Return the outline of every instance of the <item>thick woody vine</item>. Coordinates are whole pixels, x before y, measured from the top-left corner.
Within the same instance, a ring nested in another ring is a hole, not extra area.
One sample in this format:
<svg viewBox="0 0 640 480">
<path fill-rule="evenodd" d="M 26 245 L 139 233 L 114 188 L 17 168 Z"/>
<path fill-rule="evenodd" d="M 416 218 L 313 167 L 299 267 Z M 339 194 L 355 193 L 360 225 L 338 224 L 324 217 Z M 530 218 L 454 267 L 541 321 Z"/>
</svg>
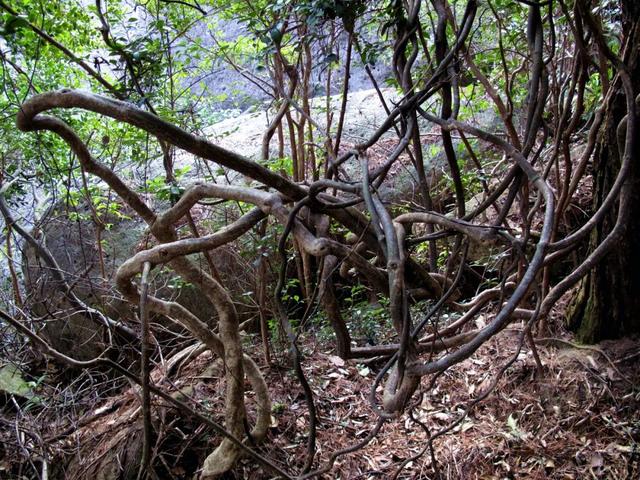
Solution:
<svg viewBox="0 0 640 480">
<path fill-rule="evenodd" d="M 276 314 L 290 344 L 290 358 L 305 395 L 310 417 L 306 461 L 297 478 L 310 478 L 330 469 L 337 457 L 359 449 L 376 436 L 382 425 L 410 409 L 417 391 L 453 365 L 469 357 L 516 318 L 526 321 L 520 344 L 527 340 L 534 349 L 530 328 L 543 326 L 557 300 L 580 281 L 610 251 L 624 232 L 635 193 L 632 161 L 638 150 L 637 85 L 632 77 L 635 59 L 631 44 L 623 44 L 619 53 L 612 52 L 590 14 L 579 1 L 571 12 L 563 1 L 558 4 L 570 22 L 579 55 L 568 67 L 575 75 L 565 80 L 569 93 L 563 103 L 556 87 L 559 66 L 552 2 L 527 1 L 528 93 L 522 118 L 516 123 L 510 85 L 517 73 L 508 71 L 501 48 L 507 87 L 501 93 L 474 62 L 473 29 L 478 13 L 478 2 L 471 0 L 458 20 L 446 0 L 433 0 L 435 58 L 431 58 L 420 18 L 423 1 L 396 2 L 392 68 L 403 96 L 370 139 L 339 153 L 344 116 L 340 114 L 337 139 L 326 134 L 325 176 L 320 178 L 316 155 L 308 156 L 306 131 L 314 133 L 308 102 L 299 106 L 293 99 L 299 85 L 309 81 L 310 67 L 301 61 L 302 77 L 276 47 L 273 66 L 279 73 L 275 89 L 282 102 L 262 141 L 262 160 L 268 160 L 270 142 L 277 133 L 282 139 L 284 122 L 297 109 L 301 119 L 297 136 L 289 120 L 291 143 L 296 144 L 293 180 L 184 130 L 128 102 L 72 89 L 34 95 L 22 104 L 17 120 L 18 129 L 31 132 L 49 131 L 63 138 L 86 171 L 104 181 L 146 224 L 158 243 L 123 262 L 116 275 L 117 290 L 129 301 L 177 322 L 223 361 L 225 374 L 225 440 L 207 457 L 202 468 L 203 478 L 213 478 L 227 471 L 268 434 L 271 408 L 268 385 L 256 362 L 243 351 L 239 318 L 230 295 L 218 275 L 204 270 L 190 257 L 230 243 L 254 229 L 278 223 L 284 229 L 279 244 L 281 271 L 275 291 Z M 305 358 L 282 301 L 290 246 L 298 252 L 307 301 L 320 303 L 335 333 L 337 353 L 345 358 L 383 357 L 388 360 L 372 383 L 369 399 L 376 416 L 364 441 L 331 455 L 327 463 L 316 462 L 316 401 L 303 370 Z M 176 203 L 162 212 L 153 211 L 140 195 L 110 168 L 93 158 L 87 145 L 68 124 L 49 113 L 59 109 L 81 109 L 130 124 L 156 137 L 165 152 L 174 147 L 248 177 L 259 185 L 253 187 L 197 182 L 187 187 Z M 615 93 L 624 97 L 625 116 L 616 127 L 621 164 L 611 188 L 589 221 L 565 235 L 558 227 L 589 161 Z M 333 281 L 350 270 L 374 292 L 387 297 L 395 343 L 365 347 L 352 344 Z M 186 281 L 196 285 L 215 307 L 218 321 L 216 333 L 183 306 L 148 294 L 145 287 L 149 270 L 166 265 Z M 599 59 L 615 71 L 600 109 L 589 127 L 587 144 L 576 166 L 571 165 L 569 144 L 584 109 L 588 56 L 587 41 L 596 45 Z M 483 182 L 483 201 L 470 211 L 452 136 L 459 137 L 472 160 L 481 167 L 482 155 L 467 139 L 499 152 L 509 165 L 499 180 Z M 423 121 L 439 129 L 453 188 L 453 209 L 437 210 L 425 171 L 420 133 Z M 480 289 L 473 297 L 460 299 L 459 284 L 467 266 L 467 251 L 475 243 L 507 253 L 511 261 L 496 286 Z M 186 217 L 198 232 L 190 211 L 212 199 L 243 202 L 254 208 L 217 232 L 181 238 L 176 227 Z M 459 119 L 461 68 L 482 86 L 502 119 L 501 133 Z M 395 213 L 380 193 L 392 167 L 406 152 L 417 175 L 419 202 L 409 211 Z M 618 212 L 612 231 L 563 279 L 553 284 L 549 268 L 573 252 L 612 209 Z M 372 167 L 369 153 L 389 131 L 395 133 L 398 141 L 381 164 Z M 347 21 L 348 55 L 363 54 L 362 40 Z M 76 304 L 106 328 L 124 328 L 75 299 Z M 245 377 L 255 393 L 255 419 L 248 419 L 244 384 Z M 439 327 L 436 316 L 445 307 L 461 314 L 450 324 Z M 420 318 L 412 318 L 412 305 L 427 298 L 430 308 Z M 415 75 L 419 53 L 431 62 L 423 78 Z M 445 267 L 438 265 L 438 250 L 445 241 L 451 248 Z M 16 224 L 3 201 L 2 214 L 30 242 L 38 243 Z M 491 318 L 485 327 L 468 328 L 481 312 Z M 416 245 L 427 243 L 427 259 L 414 255 Z M 556 110 L 552 122 L 544 113 L 551 99 Z M 336 224 L 350 233 L 350 241 L 330 227 Z M 431 437 L 429 443 L 453 428 L 455 423 Z M 349 164 L 356 173 L 350 179 L 342 167 Z M 565 162 L 565 177 L 559 175 L 559 157 Z M 452 43 L 447 42 L 447 27 L 455 32 Z M 428 103 L 439 98 L 438 114 Z M 311 276 L 313 262 L 319 266 L 317 278 Z M 497 214 L 491 218 L 481 215 L 491 208 Z M 319 286 L 316 296 L 311 293 L 313 283 Z M 491 5 L 490 13 L 501 20 Z"/>
</svg>

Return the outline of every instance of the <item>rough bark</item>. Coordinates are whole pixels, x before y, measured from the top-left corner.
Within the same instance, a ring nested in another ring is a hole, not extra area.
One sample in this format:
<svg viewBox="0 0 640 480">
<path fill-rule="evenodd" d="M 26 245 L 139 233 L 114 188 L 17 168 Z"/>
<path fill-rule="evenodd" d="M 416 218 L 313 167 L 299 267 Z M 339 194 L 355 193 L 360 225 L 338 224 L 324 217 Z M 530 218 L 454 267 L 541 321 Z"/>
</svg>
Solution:
<svg viewBox="0 0 640 480">
<path fill-rule="evenodd" d="M 635 250 L 640 243 L 640 224 L 636 221 L 640 213 L 640 168 L 638 164 L 636 147 L 628 179 L 631 183 L 627 217 L 630 221 L 626 224 L 624 233 L 614 249 L 595 267 L 583 281 L 573 300 L 568 318 L 569 326 L 576 330 L 579 340 L 590 343 L 640 332 L 640 294 L 640 257 Z M 606 113 L 605 119 L 594 157 L 593 173 L 594 181 L 593 206 L 596 211 L 610 190 L 620 168 L 622 153 L 619 148 L 618 129 L 626 113 L 624 95 L 620 82 L 611 85 L 618 89 L 612 97 Z M 634 0 L 622 0 L 623 20 L 623 52 L 627 55 L 623 59 L 631 77 L 635 96 L 640 89 L 640 63 L 637 58 L 640 45 L 640 5 Z M 595 249 L 612 229 L 618 215 L 617 207 L 593 230 L 589 242 L 591 252 Z"/>
</svg>

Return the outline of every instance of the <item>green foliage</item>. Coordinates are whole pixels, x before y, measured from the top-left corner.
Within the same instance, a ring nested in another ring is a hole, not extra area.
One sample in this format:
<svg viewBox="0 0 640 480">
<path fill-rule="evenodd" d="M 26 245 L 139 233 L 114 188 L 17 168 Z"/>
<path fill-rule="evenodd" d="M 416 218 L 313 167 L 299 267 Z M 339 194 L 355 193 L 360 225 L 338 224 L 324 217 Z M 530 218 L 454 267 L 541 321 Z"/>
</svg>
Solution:
<svg viewBox="0 0 640 480">
<path fill-rule="evenodd" d="M 0 35 L 7 36 L 15 34 L 17 30 L 29 27 L 29 23 L 28 19 L 24 16 L 20 15 L 21 16 L 11 15 L 6 15 L 3 23 L 3 27 L 0 31 Z"/>
<path fill-rule="evenodd" d="M 10 3 L 17 13 L 3 13 L 0 22 L 3 88 L 1 95 L 0 182 L 20 176 L 37 183 L 36 188 L 66 199 L 72 220 L 95 221 L 108 229 L 114 220 L 128 219 L 113 191 L 84 171 L 60 137 L 51 134 L 25 135 L 17 131 L 13 122 L 23 101 L 36 93 L 61 88 L 84 88 L 129 102 L 185 129 L 206 135 L 205 126 L 238 112 L 231 102 L 242 94 L 240 86 L 233 85 L 226 94 L 209 95 L 205 79 L 225 61 L 273 97 L 273 108 L 281 107 L 286 87 L 296 84 L 288 124 L 292 144 L 296 138 L 301 166 L 312 158 L 305 153 L 315 148 L 315 175 L 328 154 L 323 131 L 299 112 L 317 92 L 323 77 L 328 81 L 322 88 L 334 92 L 341 77 L 316 76 L 316 72 L 339 71 L 346 32 L 353 32 L 353 54 L 363 65 L 388 65 L 399 38 L 432 30 L 437 15 L 426 1 L 416 26 L 407 34 L 406 1 L 368 2 L 361 0 L 210 0 L 201 3 L 207 12 L 203 19 L 200 4 L 177 1 L 145 0 L 112 0 L 102 3 L 105 13 L 86 0 L 16 0 Z M 525 31 L 529 7 L 522 2 L 494 0 L 479 3 L 480 9 L 469 40 L 448 68 L 460 72 L 460 120 L 498 131 L 497 110 L 491 97 L 500 96 L 517 132 L 522 132 L 522 113 L 527 104 L 530 58 Z M 177 182 L 169 182 L 158 166 L 164 152 L 152 135 L 77 108 L 53 113 L 70 125 L 87 144 L 93 157 L 139 191 L 163 202 L 175 203 L 184 193 L 182 182 L 190 167 L 173 169 Z M 365 284 L 357 284 L 339 291 L 342 314 L 355 341 L 376 344 L 395 340 L 388 297 L 373 298 Z M 465 199 L 482 191 L 485 174 L 495 164 L 495 154 L 474 138 L 468 140 L 484 166 L 476 168 L 458 134 L 452 131 Z M 416 63 L 406 69 L 416 94 L 433 80 L 436 53 L 433 37 L 410 38 L 405 51 L 394 53 L 395 60 L 416 57 Z M 423 150 L 435 175 L 429 177 L 433 208 L 446 215 L 452 210 L 454 185 L 440 144 L 434 142 Z M 249 233 L 236 243 L 247 266 L 271 258 L 277 269 L 276 245 L 283 226 L 277 224 L 259 238 Z M 207 219 L 197 218 L 198 227 L 214 232 L 255 206 L 238 202 L 208 202 L 214 213 Z M 37 405 L 37 382 L 28 382 L 15 366 L 0 367 L 0 390 L 29 399 Z M 601 0 L 591 10 L 602 21 L 606 44 L 619 53 L 619 12 L 615 0 Z M 587 69 L 584 123 L 601 102 L 604 80 L 595 72 L 597 61 Z M 289 278 L 280 297 L 295 318 L 306 306 L 298 278 Z M 554 102 L 544 118 L 545 133 L 551 132 L 570 80 L 550 81 Z M 437 239 L 436 269 L 444 270 L 451 259 L 453 240 Z M 290 177 L 293 173 L 293 158 L 284 155 L 262 163 L 271 170 Z M 508 255 L 517 256 L 514 248 L 501 253 L 483 252 L 482 268 L 498 270 Z M 403 131 L 408 124 L 411 102 L 393 100 L 388 106 L 403 109 L 394 126 Z M 177 291 L 192 285 L 161 270 L 164 286 Z M 508 436 L 513 440 L 527 439 L 514 416 L 507 419 Z M 372 147 L 372 158 L 382 156 L 395 139 L 391 133 Z M 332 333 L 325 313 L 317 313 L 312 319 L 323 337 Z M 409 95 L 407 84 L 390 75 L 379 83 Z M 351 232 L 333 219 L 330 231 L 336 241 L 346 240 Z M 566 68 L 571 60 L 565 53 L 544 63 L 546 69 Z M 334 114 L 333 107 L 311 105 L 311 115 L 316 119 Z M 435 94 L 421 105 L 431 112 L 438 112 L 443 99 Z M 423 242 L 412 253 L 413 259 L 426 263 L 429 245 Z M 418 319 L 436 302 L 412 305 L 411 316 Z M 449 14 L 460 21 L 464 2 L 452 0 Z M 269 319 L 270 336 L 276 341 L 281 331 L 277 318 Z M 453 22 L 444 27 L 449 47 L 456 41 Z M 572 27 L 560 17 L 556 23 L 558 38 Z M 466 57 L 471 58 L 487 83 L 474 78 Z M 418 209 L 408 202 L 398 207 L 388 207 L 392 214 Z M 433 321 L 448 322 L 460 313 L 440 313 Z M 223 21 L 240 26 L 232 35 L 219 27 Z M 197 175 L 208 180 L 226 171 L 214 169 Z M 552 1 L 544 28 L 559 7 Z M 244 286 L 244 297 L 255 297 L 254 288 Z M 187 225 L 178 226 L 178 237 L 187 236 Z M 370 367 L 358 367 L 361 376 L 371 375 Z M 281 414 L 285 406 L 275 403 L 272 412 Z M 291 319 L 294 330 L 301 332 L 300 320 Z M 386 204 L 384 184 L 379 191 L 381 200 Z M 543 170 L 543 154 L 534 167 Z M 298 198 L 282 198 L 288 207 Z M 550 45 L 544 44 L 544 56 L 550 55 Z M 354 148 L 346 138 L 342 149 Z M 234 107 L 221 112 L 220 103 Z M 498 281 L 490 278 L 479 289 Z M 589 44 L 588 55 L 598 53 Z M 587 131 L 581 125 L 575 136 Z"/>
<path fill-rule="evenodd" d="M 350 288 L 350 293 L 344 303 L 346 307 L 342 313 L 343 317 L 348 319 L 348 326 L 353 338 L 358 338 L 372 344 L 377 344 L 392 330 L 389 309 L 389 298 L 379 295 L 377 299 L 377 303 L 372 304 L 368 298 L 362 298 L 368 296 L 367 287 L 361 284 L 357 284 Z"/>
<path fill-rule="evenodd" d="M 305 18 L 308 26 L 313 29 L 321 25 L 326 21 L 340 19 L 347 31 L 352 31 L 357 18 L 364 13 L 366 4 L 363 0 L 307 0 L 303 1 L 293 2 L 295 12 Z"/>
<path fill-rule="evenodd" d="M 35 392 L 39 382 L 29 381 L 25 380 L 23 374 L 17 366 L 10 364 L 0 367 L 0 391 L 9 394 L 29 399 L 33 405 L 42 402 L 36 395 Z"/>
<path fill-rule="evenodd" d="M 14 120 L 20 104 L 33 93 L 64 88 L 82 88 L 119 97 L 145 107 L 149 101 L 158 114 L 169 121 L 187 127 L 198 124 L 201 116 L 192 114 L 197 96 L 179 85 L 190 75 L 186 68 L 193 64 L 193 53 L 204 51 L 200 41 L 185 41 L 186 50 L 179 47 L 197 16 L 196 10 L 177 4 L 153 1 L 142 4 L 120 1 L 103 2 L 103 10 L 110 27 L 110 43 L 105 43 L 100 30 L 101 26 L 95 4 L 72 0 L 61 2 L 51 2 L 43 0 L 18 0 L 10 3 L 17 15 L 5 13 L 0 20 L 3 49 L 0 71 L 5 87 L 0 93 L 0 107 L 3 112 L 0 122 L 0 160 L 5 176 L 24 175 L 31 179 L 42 191 L 78 202 L 68 194 L 80 183 L 80 173 L 76 159 L 69 155 L 69 148 L 58 136 L 45 134 L 36 136 L 16 131 Z M 124 161 L 143 166 L 160 155 L 159 145 L 149 139 L 147 134 L 128 125 L 76 110 L 65 110 L 58 113 L 85 140 L 96 159 L 117 169 Z M 119 215 L 117 204 L 105 200 L 93 184 L 89 188 L 96 210 L 101 214 Z M 107 90 L 77 63 L 82 62 L 113 86 L 113 90 Z M 35 33 L 34 29 L 40 29 L 71 52 L 67 54 Z M 178 196 L 180 192 L 158 187 L 158 195 L 168 198 Z M 205 69 L 211 65 L 211 58 L 198 62 Z M 137 87 L 131 75 L 132 71 L 136 77 Z"/>
<path fill-rule="evenodd" d="M 438 268 L 442 269 L 445 267 L 450 256 L 450 252 L 448 246 L 446 247 L 448 248 L 443 248 L 438 252 L 437 263 Z"/>
<path fill-rule="evenodd" d="M 146 186 L 146 191 L 155 195 L 158 200 L 167 201 L 174 203 L 181 197 L 185 189 L 178 184 L 166 182 L 166 177 L 162 175 L 158 175 L 152 179 L 147 181 Z M 174 174 L 177 181 L 178 181 L 187 173 L 191 170 L 191 166 L 187 166 L 180 168 L 174 170 Z"/>
<path fill-rule="evenodd" d="M 182 279 L 182 277 L 175 275 L 175 273 L 170 267 L 164 267 L 156 271 L 156 277 L 162 278 L 165 284 L 166 288 L 170 289 L 177 293 L 184 288 L 189 288 L 193 287 L 193 284 Z"/>
<path fill-rule="evenodd" d="M 296 278 L 291 278 L 287 280 L 287 281 L 283 289 L 283 292 L 281 296 L 282 301 L 287 302 L 291 301 L 297 303 L 301 302 L 300 291 L 300 280 Z"/>
<path fill-rule="evenodd" d="M 75 208 L 67 214 L 71 221 L 85 221 L 93 219 L 93 214 L 88 211 L 84 214 L 78 208 L 87 202 L 91 202 L 90 209 L 97 215 L 98 219 L 107 230 L 111 228 L 113 219 L 129 219 L 129 217 L 123 213 L 121 204 L 116 201 L 111 197 L 110 192 L 102 185 L 94 184 L 88 186 L 87 190 L 67 189 L 65 186 L 64 195 L 68 206 Z"/>
<path fill-rule="evenodd" d="M 278 172 L 290 177 L 293 175 L 293 162 L 292 158 L 288 156 L 282 157 L 273 157 L 265 162 L 260 163 L 274 171 Z"/>
</svg>

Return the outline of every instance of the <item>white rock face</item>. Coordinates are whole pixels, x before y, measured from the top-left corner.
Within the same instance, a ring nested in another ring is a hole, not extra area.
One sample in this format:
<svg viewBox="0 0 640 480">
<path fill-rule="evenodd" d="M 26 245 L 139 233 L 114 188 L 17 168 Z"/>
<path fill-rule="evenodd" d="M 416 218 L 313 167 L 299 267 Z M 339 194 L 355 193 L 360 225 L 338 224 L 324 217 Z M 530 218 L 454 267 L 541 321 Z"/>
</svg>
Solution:
<svg viewBox="0 0 640 480">
<path fill-rule="evenodd" d="M 247 157 L 256 159 L 260 156 L 262 136 L 275 112 L 267 108 L 263 111 L 248 113 L 244 113 L 236 117 L 230 118 L 213 125 L 206 130 L 207 135 L 210 140 L 227 149 L 236 151 Z M 350 93 L 348 97 L 343 141 L 349 143 L 358 143 L 363 141 L 377 129 L 387 116 L 375 90 L 371 89 Z M 319 125 L 321 129 L 326 130 L 326 98 L 317 98 L 312 101 L 312 119 Z M 334 113 L 334 118 L 332 124 L 332 131 L 336 130 L 342 98 L 339 94 L 330 98 L 330 108 Z M 394 89 L 384 89 L 382 92 L 388 105 L 393 108 L 392 102 L 400 99 Z M 277 141 L 274 137 L 272 141 L 274 148 Z"/>
</svg>

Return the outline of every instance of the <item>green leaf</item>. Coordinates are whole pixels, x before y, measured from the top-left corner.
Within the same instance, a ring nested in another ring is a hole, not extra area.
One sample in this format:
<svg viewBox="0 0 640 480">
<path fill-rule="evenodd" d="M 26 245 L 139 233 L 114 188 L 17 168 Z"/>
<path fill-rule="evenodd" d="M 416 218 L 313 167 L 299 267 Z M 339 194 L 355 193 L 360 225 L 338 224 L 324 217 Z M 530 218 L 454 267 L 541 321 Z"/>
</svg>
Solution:
<svg viewBox="0 0 640 480">
<path fill-rule="evenodd" d="M 5 23 L 4 30 L 4 34 L 10 35 L 14 34 L 18 30 L 30 26 L 30 24 L 26 17 L 21 15 L 18 16 L 14 15 L 10 15 L 7 19 Z"/>
<path fill-rule="evenodd" d="M 30 398 L 33 397 L 32 387 L 29 382 L 25 381 L 22 377 L 19 369 L 15 365 L 9 364 L 0 368 L 0 391 L 26 398 Z"/>
<path fill-rule="evenodd" d="M 283 37 L 283 26 L 279 25 L 274 27 L 269 30 L 269 35 L 273 42 L 276 45 L 280 43 Z"/>
</svg>

